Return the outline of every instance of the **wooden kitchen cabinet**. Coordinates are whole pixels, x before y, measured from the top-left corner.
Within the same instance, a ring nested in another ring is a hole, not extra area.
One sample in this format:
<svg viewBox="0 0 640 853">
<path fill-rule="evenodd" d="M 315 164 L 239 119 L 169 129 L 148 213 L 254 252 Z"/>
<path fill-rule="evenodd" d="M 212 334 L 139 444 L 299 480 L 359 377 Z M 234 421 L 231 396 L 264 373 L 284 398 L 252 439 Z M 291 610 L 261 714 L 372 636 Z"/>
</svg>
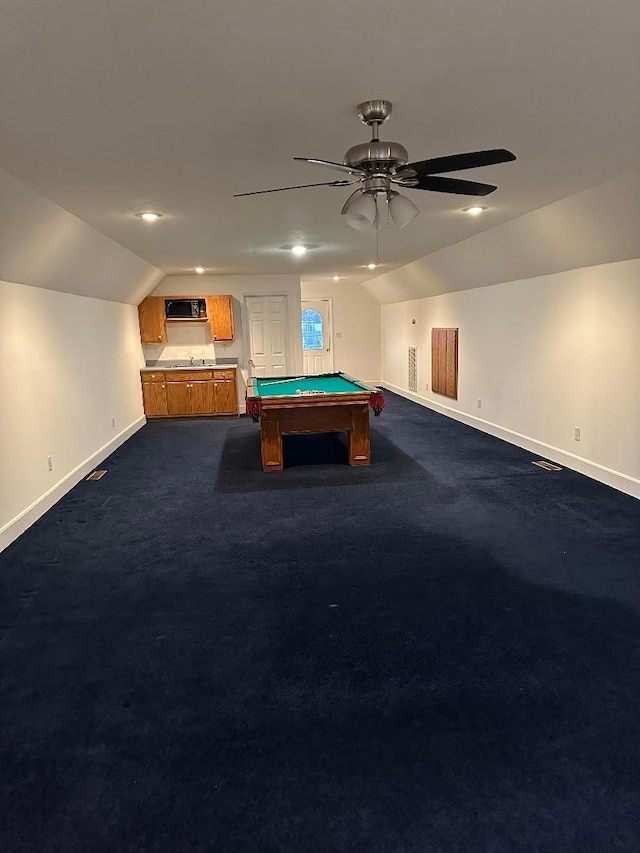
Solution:
<svg viewBox="0 0 640 853">
<path fill-rule="evenodd" d="M 204 297 L 170 297 L 166 296 L 158 297 L 147 297 L 138 307 L 141 342 L 145 344 L 155 344 L 166 343 L 167 339 L 166 329 L 167 323 L 208 322 L 210 327 L 212 341 L 229 342 L 234 340 L 233 298 L 229 295 L 211 295 Z M 189 317 L 166 319 L 165 314 L 165 302 L 177 299 L 204 299 L 206 303 L 206 317 L 194 318 Z"/>
<path fill-rule="evenodd" d="M 169 415 L 180 416 L 211 415 L 215 413 L 213 375 L 211 371 L 175 371 L 167 373 L 167 405 Z"/>
<path fill-rule="evenodd" d="M 238 415 L 236 379 L 236 368 L 220 370 L 174 370 L 163 372 L 141 371 L 144 408 L 147 417 L 185 417 L 227 415 Z"/>
<path fill-rule="evenodd" d="M 138 306 L 139 322 L 142 343 L 158 344 L 166 342 L 165 307 L 164 309 L 165 302 L 164 297 L 148 297 Z"/>
<path fill-rule="evenodd" d="M 207 316 L 210 325 L 212 341 L 233 341 L 234 337 L 234 326 L 232 297 L 229 295 L 206 296 Z"/>
<path fill-rule="evenodd" d="M 214 371 L 215 409 L 216 414 L 238 414 L 238 405 L 236 383 L 236 371 L 232 370 L 216 371 Z"/>
<path fill-rule="evenodd" d="M 142 388 L 144 411 L 147 417 L 166 417 L 168 413 L 165 374 L 162 372 L 142 372 Z"/>
</svg>

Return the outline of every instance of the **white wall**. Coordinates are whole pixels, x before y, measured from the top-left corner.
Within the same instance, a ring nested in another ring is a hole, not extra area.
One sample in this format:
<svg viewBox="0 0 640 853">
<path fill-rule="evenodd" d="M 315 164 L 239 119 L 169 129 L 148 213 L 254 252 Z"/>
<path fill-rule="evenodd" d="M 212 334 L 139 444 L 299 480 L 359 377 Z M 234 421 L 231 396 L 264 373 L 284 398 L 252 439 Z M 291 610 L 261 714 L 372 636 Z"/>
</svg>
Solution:
<svg viewBox="0 0 640 853">
<path fill-rule="evenodd" d="M 243 296 L 250 295 L 284 294 L 288 297 L 290 334 L 292 350 L 290 370 L 297 373 L 302 370 L 300 295 L 300 281 L 298 275 L 232 276 L 203 275 L 172 275 L 165 277 L 151 295 L 156 296 L 179 295 L 211 295 L 228 294 L 233 297 L 235 339 L 232 343 L 212 342 L 207 324 L 167 324 L 167 343 L 144 345 L 143 349 L 146 360 L 167 360 L 188 358 L 192 355 L 196 358 L 238 358 L 238 393 L 240 402 L 244 400 L 247 371 L 246 337 L 243 313 Z"/>
<path fill-rule="evenodd" d="M 640 497 L 640 289 L 640 260 L 630 260 L 383 306 L 383 379 L 388 386 L 459 419 Z M 459 400 L 453 401 L 424 389 L 430 381 L 431 328 L 440 326 L 459 327 Z M 407 348 L 414 344 L 418 349 L 418 396 L 407 394 Z M 581 442 L 574 441 L 574 426 L 581 427 Z"/>
<path fill-rule="evenodd" d="M 12 541 L 144 422 L 138 367 L 143 363 L 136 307 L 13 283 L 0 282 L 0 383 L 2 398 L 0 413 L 0 551 Z M 47 471 L 48 455 L 52 455 L 53 471 Z"/>
<path fill-rule="evenodd" d="M 302 299 L 331 299 L 332 303 L 334 334 L 334 369 L 348 374 L 367 382 L 377 383 L 380 379 L 381 339 L 380 326 L 380 304 L 360 285 L 342 281 L 336 282 L 301 282 Z"/>
<path fill-rule="evenodd" d="M 136 306 L 161 277 L 161 272 L 126 249 L 0 169 L 0 440 L 0 551 L 4 548 L 144 422 L 139 373 L 143 361 Z M 53 457 L 53 472 L 47 471 L 47 455 Z"/>
</svg>

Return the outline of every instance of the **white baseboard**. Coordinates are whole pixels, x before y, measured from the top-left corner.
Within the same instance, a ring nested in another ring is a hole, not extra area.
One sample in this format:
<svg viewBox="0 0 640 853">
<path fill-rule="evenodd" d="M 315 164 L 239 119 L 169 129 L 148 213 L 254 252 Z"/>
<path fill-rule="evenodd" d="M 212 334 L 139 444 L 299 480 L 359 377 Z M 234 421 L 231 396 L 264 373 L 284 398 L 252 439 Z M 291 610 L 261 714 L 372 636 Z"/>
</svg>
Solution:
<svg viewBox="0 0 640 853">
<path fill-rule="evenodd" d="M 142 416 L 130 425 L 70 472 L 17 516 L 0 529 L 0 552 L 15 540 L 43 515 L 69 491 L 95 468 L 98 464 L 112 453 L 146 423 L 146 417 Z"/>
<path fill-rule="evenodd" d="M 488 421 L 398 387 L 386 382 L 381 382 L 383 387 L 405 398 L 487 433 L 534 453 L 550 461 L 583 474 L 640 500 L 640 480 L 543 442 Z"/>
</svg>

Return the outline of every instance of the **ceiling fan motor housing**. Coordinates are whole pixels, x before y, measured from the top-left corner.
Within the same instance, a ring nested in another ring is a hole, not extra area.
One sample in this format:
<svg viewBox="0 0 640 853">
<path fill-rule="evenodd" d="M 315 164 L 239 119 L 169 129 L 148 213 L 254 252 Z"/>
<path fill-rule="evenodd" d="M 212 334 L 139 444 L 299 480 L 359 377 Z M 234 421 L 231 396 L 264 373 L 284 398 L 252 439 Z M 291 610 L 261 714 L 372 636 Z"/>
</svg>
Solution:
<svg viewBox="0 0 640 853">
<path fill-rule="evenodd" d="M 391 102 L 384 100 L 370 100 L 358 104 L 357 113 L 361 121 L 372 128 L 372 141 L 351 146 L 344 158 L 344 165 L 364 172 L 364 190 L 370 192 L 381 192 L 389 190 L 389 180 L 396 172 L 398 168 L 408 163 L 408 153 L 405 147 L 398 143 L 378 140 L 378 127 L 390 117 L 392 110 Z"/>
<path fill-rule="evenodd" d="M 368 142 L 354 145 L 346 153 L 344 159 L 344 165 L 364 170 L 371 173 L 393 174 L 399 166 L 403 166 L 408 163 L 408 153 L 405 147 L 396 142 L 373 140 Z"/>
</svg>

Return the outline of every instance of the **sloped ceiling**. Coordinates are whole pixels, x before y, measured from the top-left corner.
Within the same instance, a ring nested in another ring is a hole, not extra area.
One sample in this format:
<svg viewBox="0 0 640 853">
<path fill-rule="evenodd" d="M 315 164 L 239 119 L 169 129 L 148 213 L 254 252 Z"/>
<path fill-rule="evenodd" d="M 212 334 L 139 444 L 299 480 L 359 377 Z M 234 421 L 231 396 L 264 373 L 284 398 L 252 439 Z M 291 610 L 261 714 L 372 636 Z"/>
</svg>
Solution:
<svg viewBox="0 0 640 853">
<path fill-rule="evenodd" d="M 197 264 L 219 274 L 301 274 L 305 281 L 321 281 L 336 273 L 358 283 L 371 277 L 364 265 L 375 252 L 375 234 L 350 230 L 339 213 L 349 189 L 319 187 L 234 200 L 233 193 L 336 179 L 341 173 L 293 161 L 294 155 L 340 160 L 350 145 L 368 140 L 368 130 L 356 119 L 355 104 L 369 98 L 390 98 L 395 108 L 381 135 L 406 145 L 411 160 L 491 147 L 506 147 L 517 153 L 517 162 L 465 172 L 464 177 L 499 184 L 486 214 L 475 220 L 460 214 L 469 198 L 409 190 L 422 215 L 401 232 L 383 222 L 380 234 L 380 270 L 384 273 L 638 167 L 640 128 L 636 86 L 640 75 L 637 0 L 535 0 L 436 0 L 427 4 L 419 0 L 349 0 L 213 3 L 202 0 L 111 0 L 102 4 L 77 0 L 11 0 L 3 5 L 0 32 L 0 168 L 164 273 L 185 273 Z M 164 218 L 151 228 L 133 214 L 144 208 L 160 209 Z M 312 247 L 303 260 L 294 260 L 283 247 L 299 240 Z"/>
<path fill-rule="evenodd" d="M 363 286 L 381 303 L 401 302 L 440 294 L 530 278 L 577 268 L 640 257 L 640 171 L 634 171 L 520 217 L 366 282 Z"/>
<path fill-rule="evenodd" d="M 44 198 L 0 169 L 0 280 L 118 302 L 137 304 L 151 291 L 163 276 L 162 272 L 49 200 Z"/>
</svg>

